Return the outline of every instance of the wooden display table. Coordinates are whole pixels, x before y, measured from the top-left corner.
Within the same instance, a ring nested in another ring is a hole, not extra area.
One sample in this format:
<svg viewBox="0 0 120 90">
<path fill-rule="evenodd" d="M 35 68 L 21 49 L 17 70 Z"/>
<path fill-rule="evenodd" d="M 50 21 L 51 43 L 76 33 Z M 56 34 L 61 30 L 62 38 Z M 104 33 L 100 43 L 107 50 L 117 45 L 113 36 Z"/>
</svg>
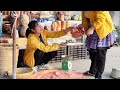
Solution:
<svg viewBox="0 0 120 90">
<path fill-rule="evenodd" d="M 27 42 L 27 38 L 16 38 L 16 45 L 17 43 L 19 47 L 24 46 L 26 46 Z M 7 40 L 9 44 L 12 44 L 13 42 L 13 38 L 7 37 L 1 37 L 0 40 Z"/>
</svg>

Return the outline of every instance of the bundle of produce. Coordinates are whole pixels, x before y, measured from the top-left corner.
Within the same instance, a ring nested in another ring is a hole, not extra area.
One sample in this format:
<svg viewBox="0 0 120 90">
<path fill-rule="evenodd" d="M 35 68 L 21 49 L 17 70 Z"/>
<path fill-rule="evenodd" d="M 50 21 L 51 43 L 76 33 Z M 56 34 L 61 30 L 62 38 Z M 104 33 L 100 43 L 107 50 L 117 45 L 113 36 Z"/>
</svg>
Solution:
<svg viewBox="0 0 120 90">
<path fill-rule="evenodd" d="M 71 33 L 73 38 L 78 38 L 82 37 L 84 33 L 83 28 L 80 24 L 79 26 L 77 26 L 74 30 L 73 29 Z"/>
</svg>

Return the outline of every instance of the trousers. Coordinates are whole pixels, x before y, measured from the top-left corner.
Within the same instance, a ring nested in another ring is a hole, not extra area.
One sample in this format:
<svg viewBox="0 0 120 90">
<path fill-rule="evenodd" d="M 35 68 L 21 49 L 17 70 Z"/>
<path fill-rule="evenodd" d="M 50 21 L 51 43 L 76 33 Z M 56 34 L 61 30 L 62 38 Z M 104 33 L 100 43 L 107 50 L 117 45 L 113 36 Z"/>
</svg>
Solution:
<svg viewBox="0 0 120 90">
<path fill-rule="evenodd" d="M 53 58 L 57 55 L 57 51 L 50 52 L 46 53 L 38 49 L 37 49 L 34 54 L 35 62 L 35 67 L 37 65 L 46 64 Z"/>
<path fill-rule="evenodd" d="M 89 52 L 90 57 L 91 61 L 91 64 L 89 72 L 93 74 L 95 74 L 95 78 L 102 78 L 102 75 L 104 71 L 106 58 L 107 48 L 103 48 L 105 49 L 90 49 Z"/>
</svg>

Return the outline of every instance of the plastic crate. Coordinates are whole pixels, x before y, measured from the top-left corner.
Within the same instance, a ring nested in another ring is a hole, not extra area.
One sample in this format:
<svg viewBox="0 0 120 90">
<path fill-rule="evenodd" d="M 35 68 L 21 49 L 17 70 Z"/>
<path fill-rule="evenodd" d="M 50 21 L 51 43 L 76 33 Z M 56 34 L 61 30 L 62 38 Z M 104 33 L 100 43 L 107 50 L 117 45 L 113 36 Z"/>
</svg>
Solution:
<svg viewBox="0 0 120 90">
<path fill-rule="evenodd" d="M 52 59 L 51 62 L 57 62 L 55 61 L 61 62 L 62 58 L 61 56 L 64 55 L 66 55 L 66 48 L 68 47 L 64 46 L 59 48 L 61 49 L 59 51 L 58 49 L 57 56 L 54 56 L 56 57 Z"/>
<path fill-rule="evenodd" d="M 52 59 L 51 62 L 57 62 L 57 61 L 61 62 L 62 61 L 62 57 L 60 56 L 64 55 L 68 55 L 70 58 L 68 59 L 73 60 L 85 59 L 88 58 L 88 54 L 87 49 L 85 45 L 86 44 L 82 44 L 80 45 L 73 45 L 69 46 L 61 47 L 59 51 L 58 49 L 57 57 L 56 55 L 55 58 Z"/>
<path fill-rule="evenodd" d="M 69 59 L 71 60 L 75 60 L 82 59 L 86 59 L 87 57 L 87 50 L 85 45 L 83 43 L 82 45 L 68 46 L 68 56 L 72 57 Z"/>
</svg>

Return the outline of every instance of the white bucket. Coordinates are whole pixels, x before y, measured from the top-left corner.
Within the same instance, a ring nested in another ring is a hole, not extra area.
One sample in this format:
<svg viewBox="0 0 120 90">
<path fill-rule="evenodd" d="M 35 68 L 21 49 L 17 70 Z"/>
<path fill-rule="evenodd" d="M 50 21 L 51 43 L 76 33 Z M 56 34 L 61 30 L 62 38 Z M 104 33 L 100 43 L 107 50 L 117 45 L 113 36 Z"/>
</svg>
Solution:
<svg viewBox="0 0 120 90">
<path fill-rule="evenodd" d="M 111 71 L 110 77 L 111 77 L 115 79 L 120 79 L 120 69 L 118 69 L 112 68 L 112 73 Z"/>
</svg>

